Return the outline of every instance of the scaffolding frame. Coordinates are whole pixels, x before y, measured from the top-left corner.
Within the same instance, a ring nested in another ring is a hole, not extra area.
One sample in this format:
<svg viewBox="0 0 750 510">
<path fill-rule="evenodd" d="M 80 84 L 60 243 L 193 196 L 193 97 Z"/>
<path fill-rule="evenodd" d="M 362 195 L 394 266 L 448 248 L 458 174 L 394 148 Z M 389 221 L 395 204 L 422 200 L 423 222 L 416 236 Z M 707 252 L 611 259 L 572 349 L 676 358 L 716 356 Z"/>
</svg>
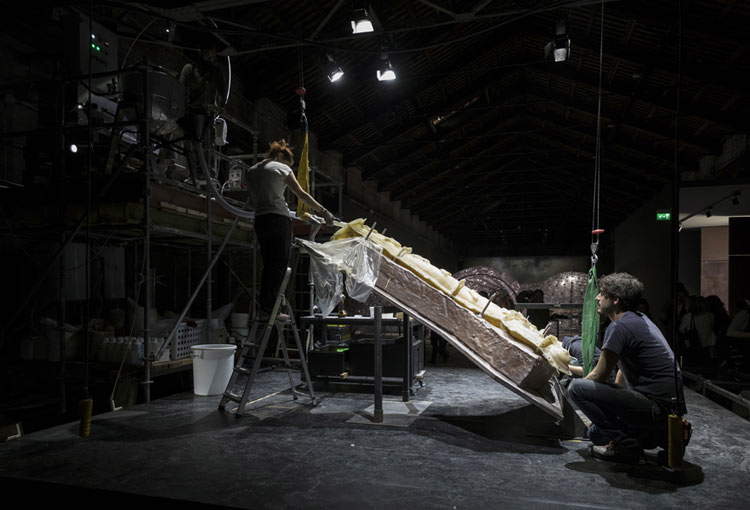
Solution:
<svg viewBox="0 0 750 510">
<path fill-rule="evenodd" d="M 251 229 L 252 241 L 239 241 L 231 237 L 239 219 L 235 218 L 220 247 L 214 254 L 213 241 L 221 234 L 214 231 L 215 215 L 209 193 L 183 184 L 174 185 L 175 189 L 204 198 L 206 203 L 205 234 L 155 222 L 152 216 L 152 185 L 160 180 L 153 173 L 154 148 L 151 137 L 151 115 L 152 111 L 150 74 L 154 68 L 146 61 L 139 64 L 106 72 L 66 77 L 54 82 L 59 84 L 59 123 L 56 129 L 58 142 L 56 178 L 61 182 L 68 178 L 65 159 L 70 131 L 111 129 L 112 143 L 121 144 L 121 134 L 116 128 L 128 126 L 138 126 L 137 144 L 143 156 L 141 203 L 143 209 L 140 225 L 136 228 L 132 225 L 91 225 L 92 207 L 90 193 L 86 205 L 86 209 L 71 230 L 65 220 L 65 200 L 61 192 L 57 194 L 61 223 L 52 228 L 60 244 L 53 255 L 5 326 L 0 339 L 0 348 L 4 345 L 10 330 L 27 310 L 29 304 L 50 276 L 54 268 L 58 266 L 57 302 L 60 351 L 60 376 L 61 412 L 66 412 L 65 391 L 66 360 L 64 323 L 67 302 L 64 295 L 64 266 L 60 260 L 66 249 L 76 240 L 80 240 L 84 226 L 87 255 L 96 239 L 106 238 L 132 248 L 134 267 L 134 281 L 133 298 L 138 299 L 138 287 L 143 285 L 143 333 L 144 357 L 142 386 L 145 401 L 150 403 L 155 359 L 150 350 L 151 333 L 149 312 L 154 302 L 151 251 L 154 246 L 176 249 L 188 249 L 188 288 L 192 287 L 192 256 L 195 249 L 206 250 L 207 267 L 199 283 L 191 293 L 192 297 L 182 316 L 189 312 L 190 305 L 206 282 L 206 341 L 211 342 L 211 321 L 213 297 L 211 293 L 212 271 L 227 245 L 249 251 L 251 274 L 250 289 L 257 288 L 257 244 Z M 117 114 L 112 122 L 93 122 L 91 115 L 87 115 L 85 124 L 66 125 L 66 87 L 83 79 L 119 76 L 124 72 L 143 72 L 141 96 L 135 99 L 136 110 L 141 110 L 136 117 L 127 121 L 117 121 Z M 91 331 L 89 314 L 82 325 L 84 337 L 85 363 L 88 371 Z M 1 133 L 4 139 L 50 132 L 52 128 L 40 128 L 32 130 Z M 257 308 L 255 295 L 232 269 L 233 275 L 249 295 L 251 312 Z M 102 199 L 120 174 L 119 168 L 100 190 L 96 200 Z M 92 300 L 90 275 L 86 276 L 86 302 Z M 138 245 L 142 250 L 142 272 L 138 266 Z M 257 146 L 257 132 L 251 131 L 254 146 Z M 93 146 L 89 143 L 89 158 L 93 159 Z M 217 162 L 222 155 L 217 151 L 212 151 Z M 51 229 L 43 228 L 35 233 L 46 232 Z M 91 179 L 91 168 L 85 175 Z"/>
</svg>

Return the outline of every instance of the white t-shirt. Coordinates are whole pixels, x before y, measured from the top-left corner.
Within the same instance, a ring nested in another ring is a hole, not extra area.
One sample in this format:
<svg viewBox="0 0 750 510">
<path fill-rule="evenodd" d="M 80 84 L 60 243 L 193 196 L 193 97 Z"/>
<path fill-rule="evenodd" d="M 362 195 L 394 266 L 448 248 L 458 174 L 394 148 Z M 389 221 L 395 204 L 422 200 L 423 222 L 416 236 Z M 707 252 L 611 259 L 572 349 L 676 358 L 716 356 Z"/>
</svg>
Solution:
<svg viewBox="0 0 750 510">
<path fill-rule="evenodd" d="M 290 213 L 284 195 L 286 187 L 286 178 L 293 171 L 287 164 L 272 160 L 267 162 L 260 162 L 250 168 L 247 175 L 247 183 L 252 202 L 257 216 L 268 214 L 276 214 L 289 217 Z"/>
</svg>

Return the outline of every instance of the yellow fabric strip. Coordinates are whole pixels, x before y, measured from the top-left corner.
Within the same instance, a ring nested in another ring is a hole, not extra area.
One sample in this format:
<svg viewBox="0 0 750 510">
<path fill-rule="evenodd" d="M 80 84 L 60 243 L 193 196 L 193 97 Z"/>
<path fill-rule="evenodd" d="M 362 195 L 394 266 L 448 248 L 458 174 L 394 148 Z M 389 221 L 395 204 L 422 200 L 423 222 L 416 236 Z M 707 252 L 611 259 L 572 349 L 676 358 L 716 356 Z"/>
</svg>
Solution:
<svg viewBox="0 0 750 510">
<path fill-rule="evenodd" d="M 297 173 L 297 179 L 302 189 L 309 193 L 310 191 L 309 166 L 309 154 L 308 133 L 305 132 L 304 142 Z M 305 212 L 309 212 L 309 208 L 300 200 L 298 200 L 296 213 L 298 218 L 302 218 Z"/>
</svg>

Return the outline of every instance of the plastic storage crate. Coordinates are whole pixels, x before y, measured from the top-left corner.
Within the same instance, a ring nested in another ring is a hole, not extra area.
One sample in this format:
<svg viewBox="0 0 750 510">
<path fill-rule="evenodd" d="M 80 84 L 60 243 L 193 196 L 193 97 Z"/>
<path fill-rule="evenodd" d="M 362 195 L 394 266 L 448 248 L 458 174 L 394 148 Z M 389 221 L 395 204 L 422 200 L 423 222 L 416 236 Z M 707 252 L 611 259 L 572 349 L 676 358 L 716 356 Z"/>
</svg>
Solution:
<svg viewBox="0 0 750 510">
<path fill-rule="evenodd" d="M 171 359 L 174 360 L 191 358 L 191 346 L 194 345 L 205 343 L 205 334 L 206 320 L 196 320 L 194 327 L 185 322 L 182 323 L 178 326 L 171 349 L 172 354 Z"/>
</svg>

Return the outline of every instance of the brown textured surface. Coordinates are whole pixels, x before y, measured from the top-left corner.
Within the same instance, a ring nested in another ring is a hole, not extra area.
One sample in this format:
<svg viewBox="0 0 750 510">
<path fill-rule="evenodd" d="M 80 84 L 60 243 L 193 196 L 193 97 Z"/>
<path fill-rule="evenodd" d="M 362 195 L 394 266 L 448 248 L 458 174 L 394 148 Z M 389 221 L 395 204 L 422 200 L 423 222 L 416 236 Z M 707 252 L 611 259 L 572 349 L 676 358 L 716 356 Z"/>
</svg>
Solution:
<svg viewBox="0 0 750 510">
<path fill-rule="evenodd" d="M 510 275 L 506 273 L 502 273 L 489 266 L 476 266 L 463 269 L 453 274 L 453 277 L 459 280 L 465 280 L 466 286 L 480 293 L 489 298 L 492 294 L 497 294 L 492 301 L 502 307 L 515 309 L 516 297 L 521 285 Z"/>
<path fill-rule="evenodd" d="M 545 386 L 555 371 L 544 359 L 530 348 L 514 340 L 506 333 L 490 326 L 470 311 L 457 304 L 446 295 L 429 285 L 412 273 L 384 257 L 376 287 L 419 310 L 420 314 L 456 337 L 468 348 L 518 386 L 528 389 L 538 389 Z"/>
</svg>

